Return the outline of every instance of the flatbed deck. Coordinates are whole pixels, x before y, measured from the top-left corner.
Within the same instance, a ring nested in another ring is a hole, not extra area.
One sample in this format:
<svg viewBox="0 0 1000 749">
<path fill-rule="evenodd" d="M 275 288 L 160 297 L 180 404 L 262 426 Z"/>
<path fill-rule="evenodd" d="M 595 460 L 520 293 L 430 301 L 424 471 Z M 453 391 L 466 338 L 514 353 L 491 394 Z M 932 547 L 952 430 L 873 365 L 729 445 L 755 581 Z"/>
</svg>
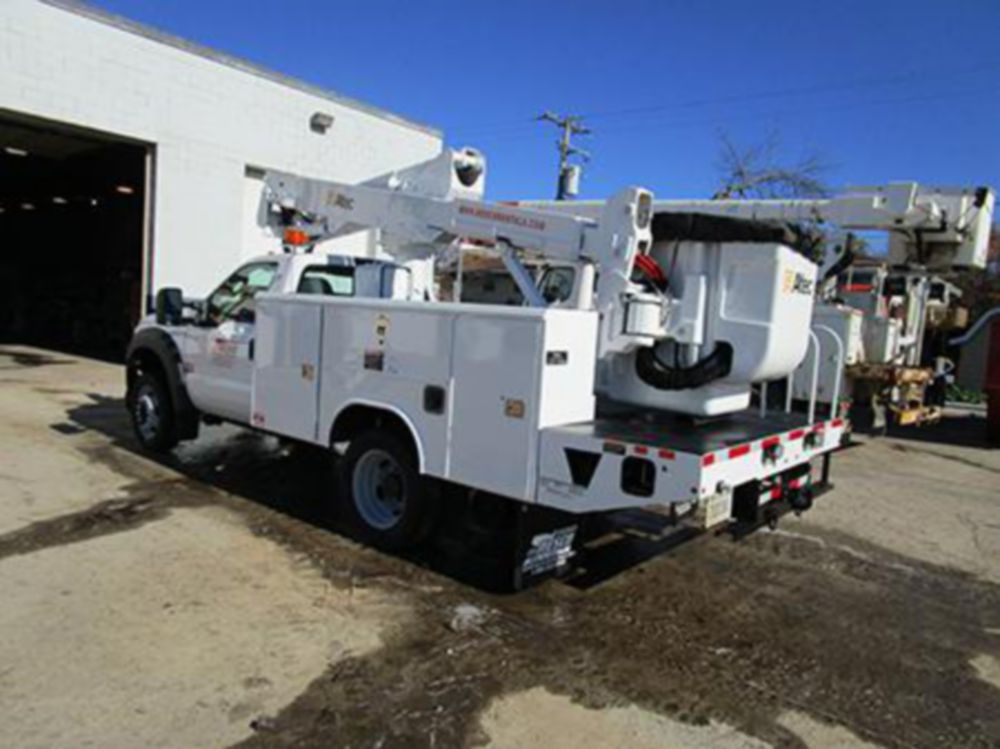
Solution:
<svg viewBox="0 0 1000 749">
<path fill-rule="evenodd" d="M 701 455 L 766 438 L 776 434 L 810 428 L 806 415 L 796 413 L 770 412 L 762 417 L 756 409 L 741 412 L 710 420 L 697 420 L 676 416 L 649 417 L 646 413 L 635 411 L 603 415 L 591 422 L 557 427 L 561 431 L 593 439 L 646 445 L 652 448 Z"/>
</svg>

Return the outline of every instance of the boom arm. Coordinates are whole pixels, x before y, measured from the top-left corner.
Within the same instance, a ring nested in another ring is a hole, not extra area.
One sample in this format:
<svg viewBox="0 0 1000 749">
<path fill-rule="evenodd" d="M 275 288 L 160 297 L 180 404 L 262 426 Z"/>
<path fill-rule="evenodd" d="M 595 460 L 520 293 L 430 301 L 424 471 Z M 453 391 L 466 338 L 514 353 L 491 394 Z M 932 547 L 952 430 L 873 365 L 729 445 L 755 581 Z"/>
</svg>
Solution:
<svg viewBox="0 0 1000 749">
<path fill-rule="evenodd" d="M 565 262 L 589 261 L 600 264 L 604 270 L 614 270 L 615 264 L 628 271 L 640 240 L 648 240 L 651 194 L 635 187 L 621 191 L 593 219 L 530 208 L 490 204 L 474 198 L 476 190 L 390 179 L 383 185 L 354 185 L 270 171 L 265 174 L 260 223 L 279 233 L 294 229 L 305 232 L 312 243 L 371 228 L 379 229 L 390 252 L 435 252 L 459 238 L 496 243 L 530 251 L 550 259 Z M 435 160 L 448 159 L 458 170 L 458 153 L 447 151 Z"/>
<path fill-rule="evenodd" d="M 359 186 L 277 172 L 266 172 L 258 221 L 297 244 L 309 244 L 367 229 L 378 229 L 386 252 L 402 260 L 431 256 L 461 237 L 498 246 L 526 297 L 537 304 L 544 304 L 516 256 L 516 251 L 527 251 L 556 262 L 595 265 L 600 272 L 593 303 L 609 322 L 616 319 L 620 324 L 602 326 L 611 333 L 603 343 L 611 349 L 636 343 L 622 338 L 632 267 L 636 255 L 649 250 L 652 195 L 641 188 L 627 188 L 614 196 L 588 217 L 537 209 L 481 202 L 483 170 L 480 156 L 472 151 L 447 151 L 426 163 Z"/>
<path fill-rule="evenodd" d="M 985 267 L 995 203 L 995 192 L 989 188 L 928 188 L 913 182 L 900 182 L 874 187 L 852 188 L 834 197 L 822 199 L 724 200 L 665 200 L 654 203 L 654 213 L 697 213 L 755 220 L 775 220 L 784 222 L 829 224 L 845 230 L 882 230 L 890 233 L 890 261 L 896 265 L 922 265 L 935 270 Z M 575 202 L 562 207 L 546 202 L 529 202 L 525 205 L 571 211 L 586 215 L 600 204 L 590 202 Z"/>
</svg>

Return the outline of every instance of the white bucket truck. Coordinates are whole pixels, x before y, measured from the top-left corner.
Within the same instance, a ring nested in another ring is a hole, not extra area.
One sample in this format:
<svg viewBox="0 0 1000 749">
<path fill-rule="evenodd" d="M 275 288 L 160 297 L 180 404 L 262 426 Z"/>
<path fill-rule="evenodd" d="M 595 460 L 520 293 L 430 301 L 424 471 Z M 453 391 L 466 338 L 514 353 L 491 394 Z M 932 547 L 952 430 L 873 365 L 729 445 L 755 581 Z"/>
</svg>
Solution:
<svg viewBox="0 0 1000 749">
<path fill-rule="evenodd" d="M 442 486 L 546 509 L 558 521 L 518 542 L 516 576 L 565 564 L 572 552 L 577 519 L 598 512 L 655 505 L 669 507 L 672 516 L 707 529 L 774 519 L 782 509 L 808 509 L 844 430 L 842 419 L 810 422 L 800 415 L 749 410 L 752 383 L 787 376 L 801 363 L 808 345 L 816 266 L 781 243 L 675 243 L 673 259 L 651 256 L 652 194 L 636 187 L 621 191 L 590 217 L 482 202 L 485 162 L 476 151 L 447 151 L 427 163 L 357 186 L 268 172 L 259 221 L 284 237 L 284 252 L 258 258 L 241 267 L 202 303 L 185 304 L 178 289 L 160 290 L 155 314 L 139 324 L 128 353 L 127 402 L 140 443 L 158 451 L 197 435 L 199 423 L 222 420 L 336 451 L 341 483 L 339 498 L 374 542 L 399 549 L 426 536 Z M 436 301 L 433 280 L 433 256 L 458 240 L 485 243 L 501 254 L 527 301 L 518 307 Z M 385 260 L 323 254 L 322 240 L 376 228 Z M 549 265 L 537 285 L 520 261 L 529 253 Z M 821 480 L 813 481 L 813 461 L 823 463 Z"/>
</svg>

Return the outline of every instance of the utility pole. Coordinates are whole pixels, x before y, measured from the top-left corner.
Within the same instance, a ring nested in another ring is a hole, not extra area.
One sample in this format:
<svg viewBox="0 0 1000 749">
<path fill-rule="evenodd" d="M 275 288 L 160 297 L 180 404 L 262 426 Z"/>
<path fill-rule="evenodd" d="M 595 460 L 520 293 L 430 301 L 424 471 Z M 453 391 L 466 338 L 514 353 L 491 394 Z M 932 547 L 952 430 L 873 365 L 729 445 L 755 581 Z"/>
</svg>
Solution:
<svg viewBox="0 0 1000 749">
<path fill-rule="evenodd" d="M 545 112 L 536 120 L 551 122 L 561 130 L 560 138 L 557 142 L 560 157 L 556 200 L 570 200 L 578 194 L 582 165 L 570 163 L 570 156 L 579 156 L 584 162 L 589 160 L 591 154 L 572 145 L 571 140 L 573 135 L 585 135 L 591 133 L 590 129 L 582 125 L 582 116 L 576 115 L 558 115 L 551 112 Z"/>
</svg>

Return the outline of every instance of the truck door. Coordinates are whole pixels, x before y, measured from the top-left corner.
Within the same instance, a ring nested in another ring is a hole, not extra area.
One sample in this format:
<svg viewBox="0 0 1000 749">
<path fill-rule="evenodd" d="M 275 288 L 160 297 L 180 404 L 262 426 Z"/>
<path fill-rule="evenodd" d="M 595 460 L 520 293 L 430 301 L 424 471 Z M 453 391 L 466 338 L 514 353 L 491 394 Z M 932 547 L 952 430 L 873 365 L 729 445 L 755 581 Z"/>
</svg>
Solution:
<svg viewBox="0 0 1000 749">
<path fill-rule="evenodd" d="M 200 410 L 219 417 L 249 424 L 250 419 L 254 348 L 255 318 L 255 294 L 271 289 L 277 275 L 278 263 L 273 261 L 255 261 L 239 268 L 209 296 L 206 302 L 205 322 L 202 327 L 191 330 L 184 356 L 187 366 L 186 384 L 191 399 Z"/>
</svg>

